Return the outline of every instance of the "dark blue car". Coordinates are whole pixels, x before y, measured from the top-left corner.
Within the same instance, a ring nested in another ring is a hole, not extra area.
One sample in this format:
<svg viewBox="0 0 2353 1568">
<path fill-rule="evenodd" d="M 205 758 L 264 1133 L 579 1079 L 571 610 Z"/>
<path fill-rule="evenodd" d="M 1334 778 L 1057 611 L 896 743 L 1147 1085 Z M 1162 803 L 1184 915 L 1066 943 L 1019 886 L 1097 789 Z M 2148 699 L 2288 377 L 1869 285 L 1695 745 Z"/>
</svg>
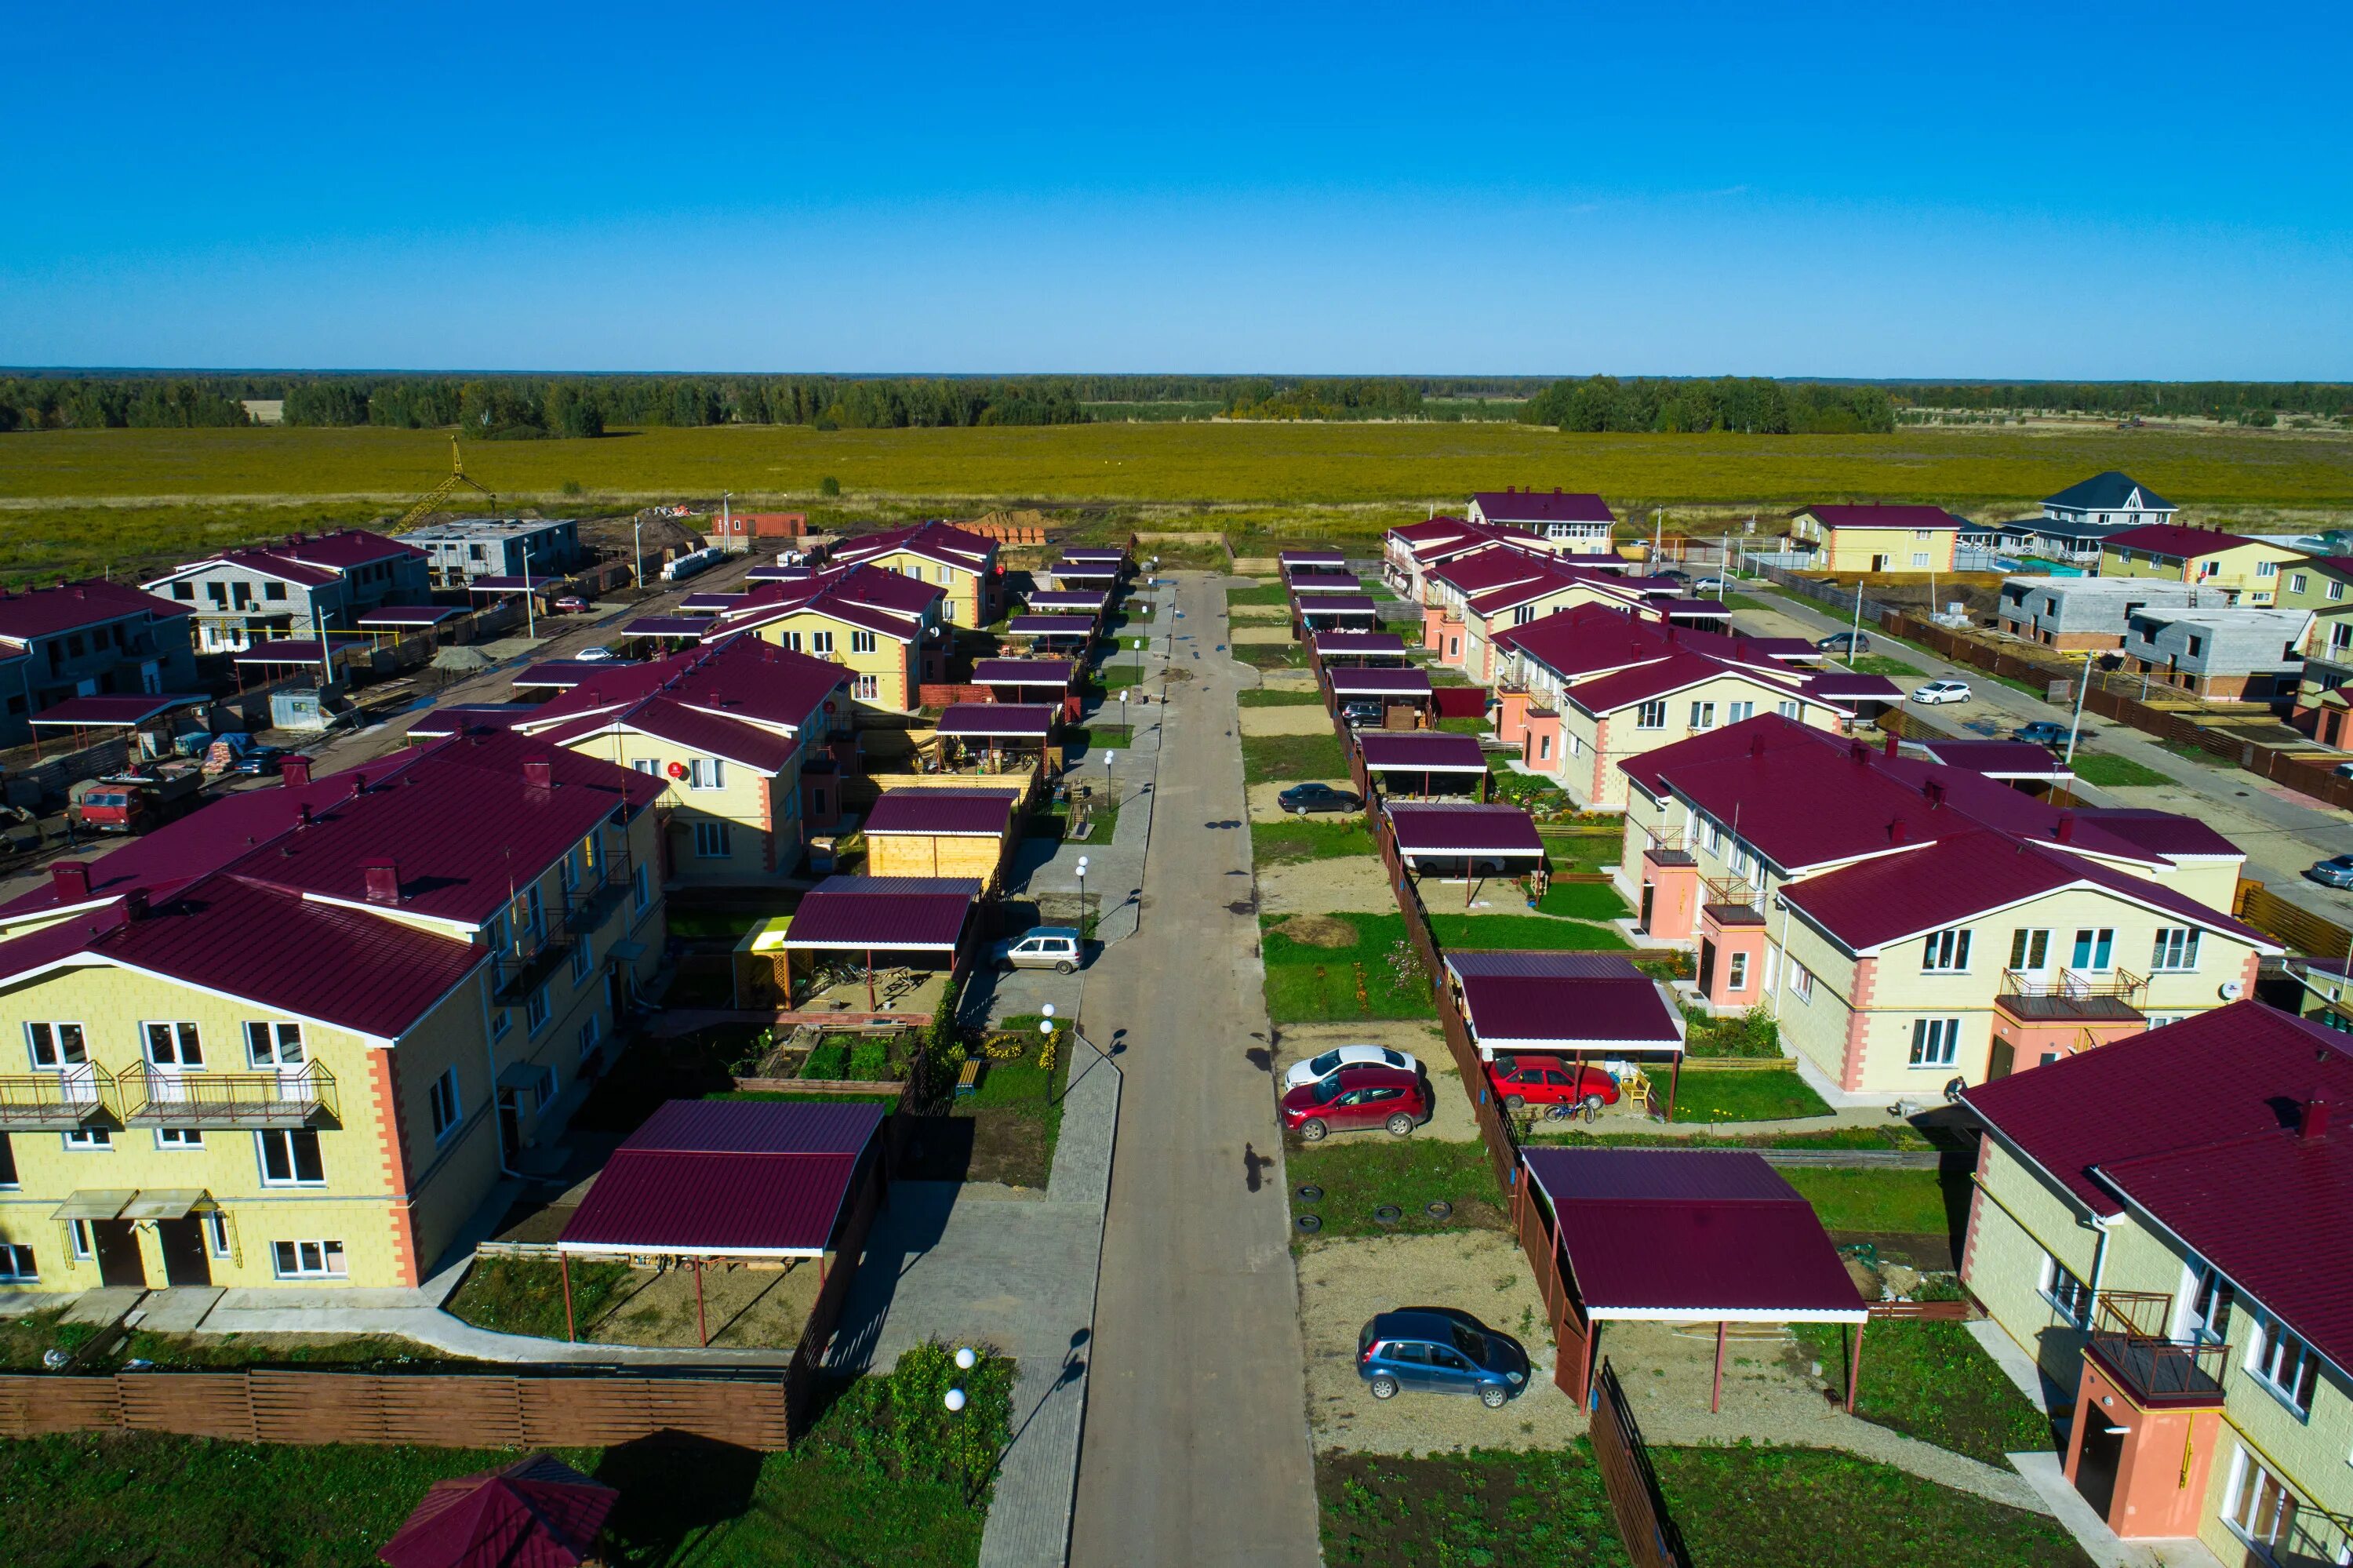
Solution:
<svg viewBox="0 0 2353 1568">
<path fill-rule="evenodd" d="M 1500 1408 L 1525 1388 L 1530 1367 L 1526 1353 L 1517 1341 L 1487 1327 L 1467 1312 L 1446 1308 L 1417 1307 L 1379 1314 L 1360 1331 L 1357 1370 L 1376 1399 L 1390 1399 L 1402 1390 L 1477 1395 L 1488 1408 Z"/>
</svg>

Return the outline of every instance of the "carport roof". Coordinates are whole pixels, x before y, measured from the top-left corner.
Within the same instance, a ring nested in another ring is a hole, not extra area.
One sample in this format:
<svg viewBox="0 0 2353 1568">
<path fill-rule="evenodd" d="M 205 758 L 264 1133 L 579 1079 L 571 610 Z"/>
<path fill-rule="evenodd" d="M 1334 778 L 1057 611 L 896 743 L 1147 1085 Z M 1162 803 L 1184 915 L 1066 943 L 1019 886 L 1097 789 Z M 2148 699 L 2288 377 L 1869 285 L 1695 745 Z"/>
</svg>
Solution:
<svg viewBox="0 0 2353 1568">
<path fill-rule="evenodd" d="M 1345 668 L 1327 671 L 1327 676 L 1335 694 L 1344 696 L 1359 694 L 1427 696 L 1432 689 L 1430 676 L 1425 671 L 1412 668 L 1390 668 L 1379 669 Z"/>
<path fill-rule="evenodd" d="M 973 683 L 986 685 L 1049 685 L 1068 687 L 1075 667 L 1071 661 L 1060 659 L 984 659 L 974 662 Z"/>
<path fill-rule="evenodd" d="M 910 834 L 945 836 L 998 837 L 1004 834 L 1018 792 L 1012 789 L 965 789 L 920 788 L 887 791 L 877 800 L 862 827 L 867 835 Z"/>
<path fill-rule="evenodd" d="M 1047 636 L 1088 637 L 1093 633 L 1094 622 L 1085 616 L 1052 615 L 1016 615 L 1008 618 L 1006 628 L 1008 634 L 1018 636 Z"/>
<path fill-rule="evenodd" d="M 1299 604 L 1302 616 L 1342 615 L 1377 617 L 1377 607 L 1370 596 L 1358 593 L 1312 593 L 1307 596 L 1312 602 Z"/>
<path fill-rule="evenodd" d="M 1685 1036 L 1682 1017 L 1666 988 L 1620 956 L 1567 951 L 1448 952 L 1443 960 L 1459 989 L 1467 1022 L 1481 1051 L 1539 1051 L 1600 1055 L 1615 1053 L 1681 1053 Z"/>
<path fill-rule="evenodd" d="M 954 951 L 960 946 L 972 908 L 983 890 L 978 879 L 835 875 L 819 884 L 804 897 L 781 941 L 787 949 L 891 950 Z"/>
<path fill-rule="evenodd" d="M 816 1256 L 823 1255 L 881 1119 L 881 1107 L 863 1104 L 823 1105 L 722 1101 L 670 1101 L 623 1143 L 595 1180 L 556 1245 L 564 1252 L 671 1254 L 707 1256 Z"/>
<path fill-rule="evenodd" d="M 212 700 L 203 694 L 106 694 L 72 697 L 36 713 L 29 721 L 32 726 L 94 728 L 138 726 L 179 708 L 202 705 Z"/>
<path fill-rule="evenodd" d="M 1529 813 L 1518 806 L 1504 804 L 1396 802 L 1385 808 L 1401 853 L 1408 855 L 1495 854 L 1541 856 L 1546 851 Z"/>
<path fill-rule="evenodd" d="M 1377 771 L 1390 769 L 1412 771 L 1484 773 L 1489 766 L 1475 736 L 1441 731 L 1415 732 L 1360 732 L 1356 741 L 1367 769 Z"/>
<path fill-rule="evenodd" d="M 955 704 L 944 709 L 936 730 L 943 736 L 1044 739 L 1051 731 L 1058 710 L 1053 705 L 988 703 Z"/>
<path fill-rule="evenodd" d="M 1713 1321 L 1862 1321 L 1868 1311 L 1812 1207 L 1754 1151 L 1642 1149 L 1529 1149 L 1522 1156 L 1531 1179 L 1554 1211 L 1557 1241 L 1590 1318 Z"/>
<path fill-rule="evenodd" d="M 1318 654 L 1403 654 L 1406 651 L 1404 640 L 1400 634 L 1351 630 L 1324 630 L 1313 633 L 1314 645 Z"/>
</svg>

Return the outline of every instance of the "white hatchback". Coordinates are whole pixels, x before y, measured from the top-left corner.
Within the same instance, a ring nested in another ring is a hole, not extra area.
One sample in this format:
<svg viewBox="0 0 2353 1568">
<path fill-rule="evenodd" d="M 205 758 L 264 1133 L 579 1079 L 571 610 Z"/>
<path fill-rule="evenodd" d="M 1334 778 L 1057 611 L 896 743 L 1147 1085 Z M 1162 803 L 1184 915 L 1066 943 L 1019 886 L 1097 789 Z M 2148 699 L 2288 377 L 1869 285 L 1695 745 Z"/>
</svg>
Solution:
<svg viewBox="0 0 2353 1568">
<path fill-rule="evenodd" d="M 1369 1044 L 1339 1046 L 1292 1065 L 1284 1074 L 1282 1086 L 1284 1091 L 1321 1080 L 1342 1068 L 1351 1066 L 1384 1066 L 1419 1075 L 1421 1069 L 1416 1058 L 1409 1054 Z"/>
<path fill-rule="evenodd" d="M 1911 695 L 1911 700 L 1918 704 L 1930 705 L 1969 702 L 1973 696 L 1972 689 L 1967 683 L 1948 680 L 1931 682 L 1916 689 Z"/>
</svg>

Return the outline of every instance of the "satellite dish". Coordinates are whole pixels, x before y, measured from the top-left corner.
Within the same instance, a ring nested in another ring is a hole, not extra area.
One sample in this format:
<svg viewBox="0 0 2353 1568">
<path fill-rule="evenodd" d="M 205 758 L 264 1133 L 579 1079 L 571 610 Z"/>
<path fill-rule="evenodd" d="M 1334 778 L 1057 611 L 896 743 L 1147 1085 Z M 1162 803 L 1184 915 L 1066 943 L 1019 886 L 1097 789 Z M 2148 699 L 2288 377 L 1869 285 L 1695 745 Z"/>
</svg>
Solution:
<svg viewBox="0 0 2353 1568">
<path fill-rule="evenodd" d="M 2242 997 L 2244 989 L 2242 983 L 2237 980 L 2229 980 L 2221 983 L 2219 988 L 2219 993 L 2224 1001 L 2235 1001 Z"/>
</svg>

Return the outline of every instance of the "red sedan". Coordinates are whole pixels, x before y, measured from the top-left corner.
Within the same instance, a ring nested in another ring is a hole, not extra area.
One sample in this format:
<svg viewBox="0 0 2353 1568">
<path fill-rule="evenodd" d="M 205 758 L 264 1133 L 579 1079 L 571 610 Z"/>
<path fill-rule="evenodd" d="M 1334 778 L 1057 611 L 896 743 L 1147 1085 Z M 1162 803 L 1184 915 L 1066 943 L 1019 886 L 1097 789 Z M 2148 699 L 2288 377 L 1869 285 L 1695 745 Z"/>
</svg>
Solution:
<svg viewBox="0 0 2353 1568">
<path fill-rule="evenodd" d="M 1330 1130 L 1383 1127 L 1394 1136 L 1406 1137 L 1431 1116 L 1430 1096 L 1422 1079 L 1413 1073 L 1384 1066 L 1345 1067 L 1319 1080 L 1293 1088 L 1282 1096 L 1280 1107 L 1282 1125 L 1310 1142 L 1323 1139 Z"/>
<path fill-rule="evenodd" d="M 1605 1069 L 1588 1065 L 1581 1068 L 1574 1062 L 1555 1054 L 1497 1055 L 1487 1066 L 1487 1076 L 1505 1108 L 1515 1114 L 1530 1106 L 1558 1107 L 1597 1111 L 1620 1100 L 1617 1081 Z"/>
</svg>

